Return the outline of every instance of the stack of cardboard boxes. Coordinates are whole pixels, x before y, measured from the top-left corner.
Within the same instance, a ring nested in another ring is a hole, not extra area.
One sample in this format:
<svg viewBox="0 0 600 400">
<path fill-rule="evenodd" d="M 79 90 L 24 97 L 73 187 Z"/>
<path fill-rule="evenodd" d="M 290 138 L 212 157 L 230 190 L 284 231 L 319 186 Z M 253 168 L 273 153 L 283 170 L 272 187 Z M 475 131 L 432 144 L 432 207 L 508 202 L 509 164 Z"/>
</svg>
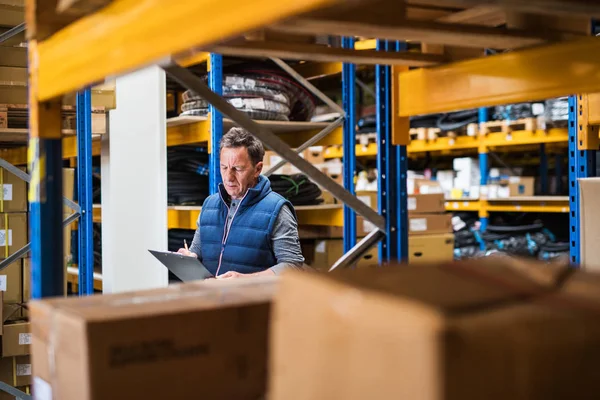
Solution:
<svg viewBox="0 0 600 400">
<path fill-rule="evenodd" d="M 0 362 L 0 381 L 16 387 L 22 387 L 31 384 L 31 364 L 29 360 L 30 328 L 25 319 L 23 304 L 29 297 L 29 287 L 24 276 L 24 270 L 29 268 L 29 259 L 19 259 L 0 271 L 0 292 L 2 296 L 2 330 L 1 340 L 2 346 Z M 5 259 L 23 247 L 28 243 L 28 220 L 27 183 L 4 169 L 0 169 L 0 185 L 2 192 L 0 199 L 0 259 Z M 4 399 L 5 394 L 0 392 L 0 399 Z"/>
<path fill-rule="evenodd" d="M 452 233 L 451 214 L 446 213 L 444 195 L 440 193 L 417 194 L 408 196 L 409 263 L 452 261 L 453 257 L 454 245 L 454 237 Z M 343 243 L 343 229 L 339 227 L 324 227 L 301 227 L 299 231 L 301 238 L 307 238 L 312 233 L 316 241 L 313 245 L 304 246 L 304 254 L 308 264 L 320 270 L 326 270 L 330 267 L 344 254 Z M 378 210 L 378 192 L 372 191 L 356 192 L 357 198 L 375 210 Z M 357 267 L 365 267 L 378 264 L 378 249 L 376 245 L 368 251 L 357 264 Z M 361 216 L 357 216 L 357 235 L 359 239 L 367 235 L 377 228 Z M 428 181 L 432 191 L 435 191 L 433 182 Z"/>
<path fill-rule="evenodd" d="M 31 260 L 29 253 L 27 258 L 19 259 L 0 271 L 0 292 L 3 298 L 0 364 L 0 381 L 25 390 L 27 386 L 31 384 L 31 364 L 29 360 L 31 333 L 26 306 L 31 297 L 30 279 L 31 269 Z M 4 169 L 0 169 L 0 185 L 3 195 L 0 199 L 0 258 L 5 259 L 23 247 L 29 242 L 28 228 L 28 208 L 27 183 Z M 73 200 L 74 180 L 74 169 L 63 169 L 64 195 Z M 71 242 L 71 226 L 66 226 L 65 231 L 65 256 L 70 258 Z M 74 211 L 65 207 L 64 213 L 65 217 Z M 9 398 L 7 394 L 0 392 L 0 399 Z"/>
<path fill-rule="evenodd" d="M 436 193 L 432 194 L 414 194 L 409 196 L 407 201 L 408 215 L 409 243 L 409 263 L 426 263 L 435 262 L 452 261 L 454 253 L 454 236 L 452 232 L 451 214 L 446 212 L 445 207 L 445 199 L 443 193 Z"/>
</svg>

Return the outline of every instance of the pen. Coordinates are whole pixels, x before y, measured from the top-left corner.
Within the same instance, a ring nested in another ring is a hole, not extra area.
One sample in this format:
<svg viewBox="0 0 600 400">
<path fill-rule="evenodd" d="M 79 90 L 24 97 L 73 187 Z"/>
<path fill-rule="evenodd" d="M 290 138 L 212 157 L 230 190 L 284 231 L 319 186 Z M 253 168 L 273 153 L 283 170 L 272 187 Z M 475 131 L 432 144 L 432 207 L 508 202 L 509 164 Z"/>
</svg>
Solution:
<svg viewBox="0 0 600 400">
<path fill-rule="evenodd" d="M 184 246 L 185 250 L 188 250 L 189 251 L 187 243 L 187 242 L 184 238 Z"/>
</svg>

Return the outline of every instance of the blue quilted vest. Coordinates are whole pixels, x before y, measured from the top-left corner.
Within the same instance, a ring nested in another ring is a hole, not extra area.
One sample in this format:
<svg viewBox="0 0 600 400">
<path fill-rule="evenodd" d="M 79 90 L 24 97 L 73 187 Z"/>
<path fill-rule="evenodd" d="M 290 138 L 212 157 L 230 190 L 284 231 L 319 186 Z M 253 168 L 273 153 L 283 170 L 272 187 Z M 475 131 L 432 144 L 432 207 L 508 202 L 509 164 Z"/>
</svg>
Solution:
<svg viewBox="0 0 600 400">
<path fill-rule="evenodd" d="M 270 181 L 261 175 L 256 186 L 249 189 L 240 203 L 233 219 L 229 234 L 224 235 L 229 207 L 224 199 L 228 196 L 222 184 L 219 185 L 219 193 L 209 196 L 203 204 L 200 217 L 200 236 L 202 261 L 206 268 L 215 276 L 218 270 L 219 275 L 232 270 L 243 274 L 259 272 L 274 266 L 277 262 L 272 247 L 272 240 L 271 233 L 282 206 L 287 204 L 294 213 L 294 210 L 290 202 L 271 190 Z"/>
</svg>

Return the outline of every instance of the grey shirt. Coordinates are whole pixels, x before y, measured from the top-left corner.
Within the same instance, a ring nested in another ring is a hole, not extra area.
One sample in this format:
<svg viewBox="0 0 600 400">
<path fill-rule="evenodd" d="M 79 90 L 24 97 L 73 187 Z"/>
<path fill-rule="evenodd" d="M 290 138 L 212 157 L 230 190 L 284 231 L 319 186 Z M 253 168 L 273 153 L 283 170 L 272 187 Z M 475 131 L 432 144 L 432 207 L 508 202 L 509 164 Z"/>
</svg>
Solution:
<svg viewBox="0 0 600 400">
<path fill-rule="evenodd" d="M 304 258 L 302 254 L 299 239 L 297 222 L 292 212 L 288 206 L 283 206 L 280 211 L 274 224 L 271 240 L 274 254 L 278 264 L 271 267 L 274 273 L 278 274 L 285 269 L 292 268 L 299 269 L 303 269 Z M 189 250 L 197 255 L 199 260 L 202 260 L 201 250 L 200 225 L 200 216 L 197 222 L 198 229 L 196 229 L 192 244 Z M 241 201 L 232 199 L 230 203 L 225 234 L 229 231 L 234 217 Z"/>
</svg>

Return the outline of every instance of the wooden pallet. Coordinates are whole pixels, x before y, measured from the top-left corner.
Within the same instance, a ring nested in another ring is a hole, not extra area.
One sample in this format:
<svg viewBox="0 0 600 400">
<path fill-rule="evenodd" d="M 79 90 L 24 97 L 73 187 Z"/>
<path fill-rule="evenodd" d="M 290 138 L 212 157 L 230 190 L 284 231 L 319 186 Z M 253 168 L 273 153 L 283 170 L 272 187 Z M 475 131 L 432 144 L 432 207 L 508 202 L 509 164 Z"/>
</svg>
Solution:
<svg viewBox="0 0 600 400">
<path fill-rule="evenodd" d="M 415 140 L 435 140 L 441 137 L 446 137 L 455 138 L 461 136 L 477 136 L 479 131 L 479 126 L 475 123 L 471 123 L 466 126 L 456 130 L 450 131 L 443 131 L 438 128 L 411 128 L 410 133 L 411 139 Z"/>
<path fill-rule="evenodd" d="M 3 134 L 7 140 L 7 134 L 12 134 L 27 133 L 28 127 L 28 106 L 21 104 L 0 104 L 0 129 L 2 133 L 0 133 L 0 142 Z M 104 107 L 92 107 L 92 134 L 102 134 L 106 133 L 106 111 Z M 67 135 L 76 133 L 76 109 L 74 106 L 64 105 L 62 114 L 63 118 L 63 134 Z"/>
<path fill-rule="evenodd" d="M 538 123 L 536 118 L 525 118 L 521 119 L 512 121 L 509 120 L 493 121 L 482 123 L 481 122 L 479 131 L 481 135 L 485 135 L 489 133 L 509 133 L 513 131 L 521 130 L 530 131 L 536 131 L 538 128 Z"/>
</svg>

